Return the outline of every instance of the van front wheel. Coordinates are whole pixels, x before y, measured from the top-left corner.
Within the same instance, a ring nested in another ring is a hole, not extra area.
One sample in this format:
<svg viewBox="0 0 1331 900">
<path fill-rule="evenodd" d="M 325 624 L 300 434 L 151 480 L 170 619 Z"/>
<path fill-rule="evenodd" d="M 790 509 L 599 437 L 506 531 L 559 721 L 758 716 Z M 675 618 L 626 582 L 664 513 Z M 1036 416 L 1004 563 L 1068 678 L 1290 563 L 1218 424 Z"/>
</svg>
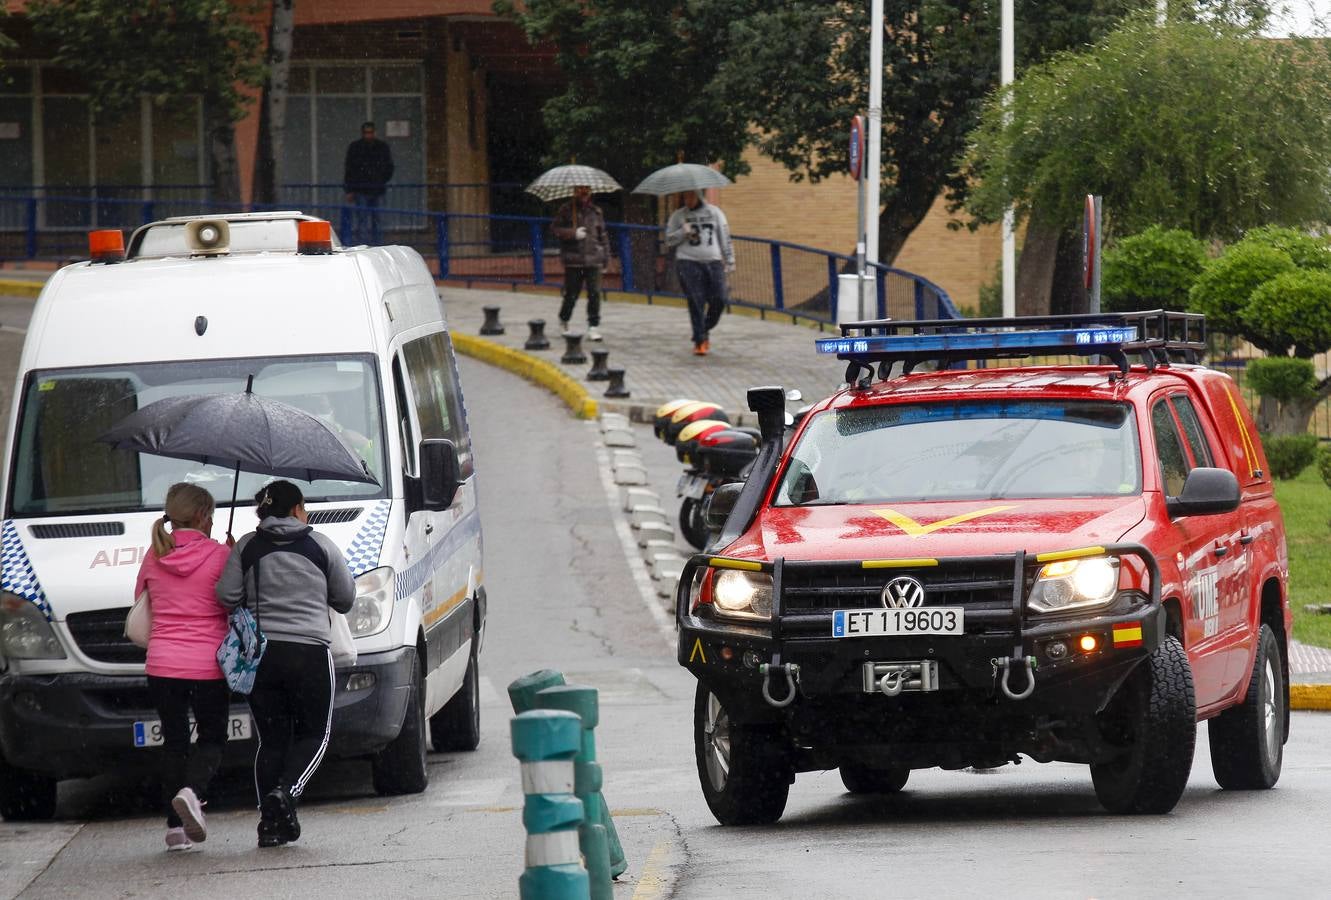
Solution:
<svg viewBox="0 0 1331 900">
<path fill-rule="evenodd" d="M 419 658 L 413 656 L 409 695 L 405 719 L 397 738 L 375 756 L 373 762 L 373 784 L 377 794 L 394 795 L 422 793 L 428 785 L 428 774 L 426 766 L 426 725 L 424 687 L 421 675 Z"/>
</svg>

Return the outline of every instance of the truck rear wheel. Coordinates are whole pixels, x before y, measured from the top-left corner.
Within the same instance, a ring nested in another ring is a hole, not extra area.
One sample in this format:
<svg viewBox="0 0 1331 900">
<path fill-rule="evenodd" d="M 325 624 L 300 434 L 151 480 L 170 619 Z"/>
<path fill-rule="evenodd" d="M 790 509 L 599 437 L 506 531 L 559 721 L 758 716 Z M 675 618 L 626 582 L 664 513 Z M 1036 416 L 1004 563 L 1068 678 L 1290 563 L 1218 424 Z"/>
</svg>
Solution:
<svg viewBox="0 0 1331 900">
<path fill-rule="evenodd" d="M 769 824 L 778 820 L 784 810 L 794 773 L 780 726 L 748 725 L 733 722 L 718 698 L 700 682 L 695 697 L 694 730 L 696 762 L 704 799 L 721 825 Z"/>
<path fill-rule="evenodd" d="M 0 759 L 0 816 L 7 821 L 33 821 L 48 820 L 54 817 L 56 811 L 57 791 L 57 782 L 55 778 L 12 767 L 6 762 Z"/>
<path fill-rule="evenodd" d="M 907 782 L 910 772 L 908 768 L 898 767 L 874 768 L 853 764 L 842 764 L 839 769 L 841 779 L 847 791 L 853 794 L 892 794 L 900 792 Z"/>
<path fill-rule="evenodd" d="M 1100 729 L 1107 741 L 1123 748 L 1119 756 L 1111 761 L 1091 764 L 1091 774 L 1097 798 L 1109 812 L 1133 814 L 1164 814 L 1173 809 L 1183 794 L 1191 769 L 1196 740 L 1195 695 L 1191 670 L 1185 651 L 1176 638 L 1167 636 L 1159 647 L 1128 676 L 1100 717 Z"/>
<path fill-rule="evenodd" d="M 374 789 L 381 795 L 394 795 L 422 793 L 428 785 L 428 774 L 426 766 L 426 726 L 424 688 L 421 675 L 419 658 L 413 655 L 410 692 L 404 722 L 397 737 L 374 757 L 372 773 Z"/>
<path fill-rule="evenodd" d="M 1244 701 L 1210 720 L 1208 725 L 1211 760 L 1216 781 L 1223 789 L 1236 790 L 1268 789 L 1278 781 L 1282 769 L 1285 722 L 1286 690 L 1279 644 L 1270 626 L 1262 625 L 1256 655 Z"/>
<path fill-rule="evenodd" d="M 437 751 L 474 751 L 480 743 L 480 725 L 478 663 L 474 647 L 469 655 L 468 664 L 463 684 L 455 695 L 430 719 L 429 727 L 432 746 Z"/>
</svg>

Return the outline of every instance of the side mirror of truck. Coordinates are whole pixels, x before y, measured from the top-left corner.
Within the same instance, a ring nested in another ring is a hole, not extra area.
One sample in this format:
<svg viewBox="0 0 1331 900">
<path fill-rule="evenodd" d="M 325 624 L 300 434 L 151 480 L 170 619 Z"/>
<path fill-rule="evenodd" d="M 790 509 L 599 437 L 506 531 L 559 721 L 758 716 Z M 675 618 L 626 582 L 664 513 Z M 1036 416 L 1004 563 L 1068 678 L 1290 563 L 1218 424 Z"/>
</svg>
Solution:
<svg viewBox="0 0 1331 900">
<path fill-rule="evenodd" d="M 441 511 L 450 507 L 461 484 L 461 468 L 455 445 L 450 439 L 426 439 L 421 441 L 419 451 L 421 508 L 430 511 Z"/>
<path fill-rule="evenodd" d="M 744 486 L 743 483 L 736 482 L 721 485 L 713 491 L 707 504 L 704 513 L 706 523 L 709 530 L 714 531 L 720 531 L 734 508 L 736 502 Z"/>
<path fill-rule="evenodd" d="M 1232 511 L 1238 507 L 1241 497 L 1240 487 L 1236 476 L 1225 468 L 1199 467 L 1191 470 L 1187 475 L 1180 495 L 1166 500 L 1167 510 L 1171 517 L 1218 514 Z"/>
</svg>

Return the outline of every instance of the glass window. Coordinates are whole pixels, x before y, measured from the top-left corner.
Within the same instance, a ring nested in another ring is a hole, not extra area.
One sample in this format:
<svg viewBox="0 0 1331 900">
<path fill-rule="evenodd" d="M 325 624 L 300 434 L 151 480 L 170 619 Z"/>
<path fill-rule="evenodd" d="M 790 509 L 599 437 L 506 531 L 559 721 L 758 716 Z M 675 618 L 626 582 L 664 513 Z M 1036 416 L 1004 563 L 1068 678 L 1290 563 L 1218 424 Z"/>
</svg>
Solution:
<svg viewBox="0 0 1331 900">
<path fill-rule="evenodd" d="M 178 195 L 165 188 L 169 186 L 196 185 L 200 179 L 199 168 L 201 147 L 200 136 L 200 102 L 197 97 L 169 98 L 152 109 L 153 183 L 157 188 L 154 195 L 158 199 L 204 199 L 194 194 Z"/>
<path fill-rule="evenodd" d="M 366 90 L 366 71 L 365 67 L 322 67 L 317 70 L 317 90 L 318 94 L 341 93 L 349 93 L 364 94 Z"/>
<path fill-rule="evenodd" d="M 1189 467 L 1173 416 L 1166 401 L 1160 400 L 1152 407 L 1152 423 L 1166 496 L 1176 497 L 1180 495 Z"/>
<path fill-rule="evenodd" d="M 96 438 L 125 416 L 156 400 L 179 395 L 243 391 L 248 375 L 254 374 L 254 392 L 293 404 L 326 421 L 365 462 L 382 486 L 387 484 L 384 474 L 381 406 L 375 359 L 367 355 L 190 361 L 33 372 L 27 380 L 16 436 L 14 480 L 10 503 L 14 515 L 29 516 L 160 509 L 169 485 L 184 480 L 207 488 L 220 503 L 231 497 L 235 470 L 117 449 L 98 443 Z M 384 487 L 347 481 L 323 480 L 297 483 L 310 501 L 384 496 Z M 238 495 L 247 499 L 269 480 L 268 476 L 241 472 Z"/>
<path fill-rule="evenodd" d="M 441 332 L 408 343 L 402 348 L 422 439 L 441 438 L 452 440 L 457 448 L 464 476 L 470 473 L 472 468 L 470 447 L 462 411 L 455 364 L 447 336 Z"/>
<path fill-rule="evenodd" d="M 1098 402 L 963 401 L 942 403 L 893 405 L 822 412 L 809 423 L 795 448 L 776 494 L 776 505 L 863 503 L 905 501 L 1099 496 L 1136 494 L 1141 490 L 1140 457 L 1134 419 L 1127 405 Z"/>
<path fill-rule="evenodd" d="M 1202 467 L 1209 467 L 1214 465 L 1212 453 L 1191 400 L 1184 395 L 1175 395 L 1170 398 L 1173 404 L 1195 464 Z"/>
<path fill-rule="evenodd" d="M 19 96 L 0 96 L 0 185 L 29 187 L 32 183 L 32 98 Z"/>
<path fill-rule="evenodd" d="M 415 460 L 417 444 L 410 416 L 410 405 L 405 384 L 400 355 L 395 355 L 392 362 L 392 372 L 398 421 L 403 448 L 404 467 L 408 474 L 414 474 L 416 470 Z"/>
<path fill-rule="evenodd" d="M 32 69 L 22 65 L 12 65 L 0 70 L 0 94 L 26 94 L 31 93 L 32 85 Z"/>
<path fill-rule="evenodd" d="M 393 66 L 391 67 L 374 67 L 371 71 L 371 90 L 375 93 L 420 93 L 421 87 L 420 68 L 412 66 Z"/>
<path fill-rule="evenodd" d="M 310 94 L 311 69 L 307 66 L 298 65 L 291 65 L 288 70 L 288 93 L 293 94 Z"/>
</svg>

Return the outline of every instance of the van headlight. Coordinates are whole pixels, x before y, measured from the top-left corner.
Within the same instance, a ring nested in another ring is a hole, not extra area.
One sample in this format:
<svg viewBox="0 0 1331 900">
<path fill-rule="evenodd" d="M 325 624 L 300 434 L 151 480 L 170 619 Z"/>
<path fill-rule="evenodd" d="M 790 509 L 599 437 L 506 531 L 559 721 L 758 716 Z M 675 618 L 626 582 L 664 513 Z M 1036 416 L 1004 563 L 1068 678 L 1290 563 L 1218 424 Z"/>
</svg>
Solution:
<svg viewBox="0 0 1331 900">
<path fill-rule="evenodd" d="M 722 569 L 715 575 L 712 587 L 712 601 L 718 612 L 724 615 L 737 618 L 770 619 L 772 612 L 772 577 L 766 574 L 729 569 Z"/>
<path fill-rule="evenodd" d="M 1028 601 L 1028 606 L 1036 613 L 1051 613 L 1090 608 L 1107 605 L 1114 600 L 1118 589 L 1120 564 L 1118 557 L 1091 557 L 1047 563 L 1040 571 Z"/>
<path fill-rule="evenodd" d="M 347 618 L 353 637 L 364 637 L 379 633 L 387 627 L 391 618 L 395 599 L 394 582 L 395 573 L 392 567 L 378 567 L 355 578 L 357 596 Z"/>
<path fill-rule="evenodd" d="M 12 659 L 63 659 L 66 655 L 46 616 L 35 603 L 12 594 L 0 594 L 0 649 L 5 657 Z"/>
</svg>

